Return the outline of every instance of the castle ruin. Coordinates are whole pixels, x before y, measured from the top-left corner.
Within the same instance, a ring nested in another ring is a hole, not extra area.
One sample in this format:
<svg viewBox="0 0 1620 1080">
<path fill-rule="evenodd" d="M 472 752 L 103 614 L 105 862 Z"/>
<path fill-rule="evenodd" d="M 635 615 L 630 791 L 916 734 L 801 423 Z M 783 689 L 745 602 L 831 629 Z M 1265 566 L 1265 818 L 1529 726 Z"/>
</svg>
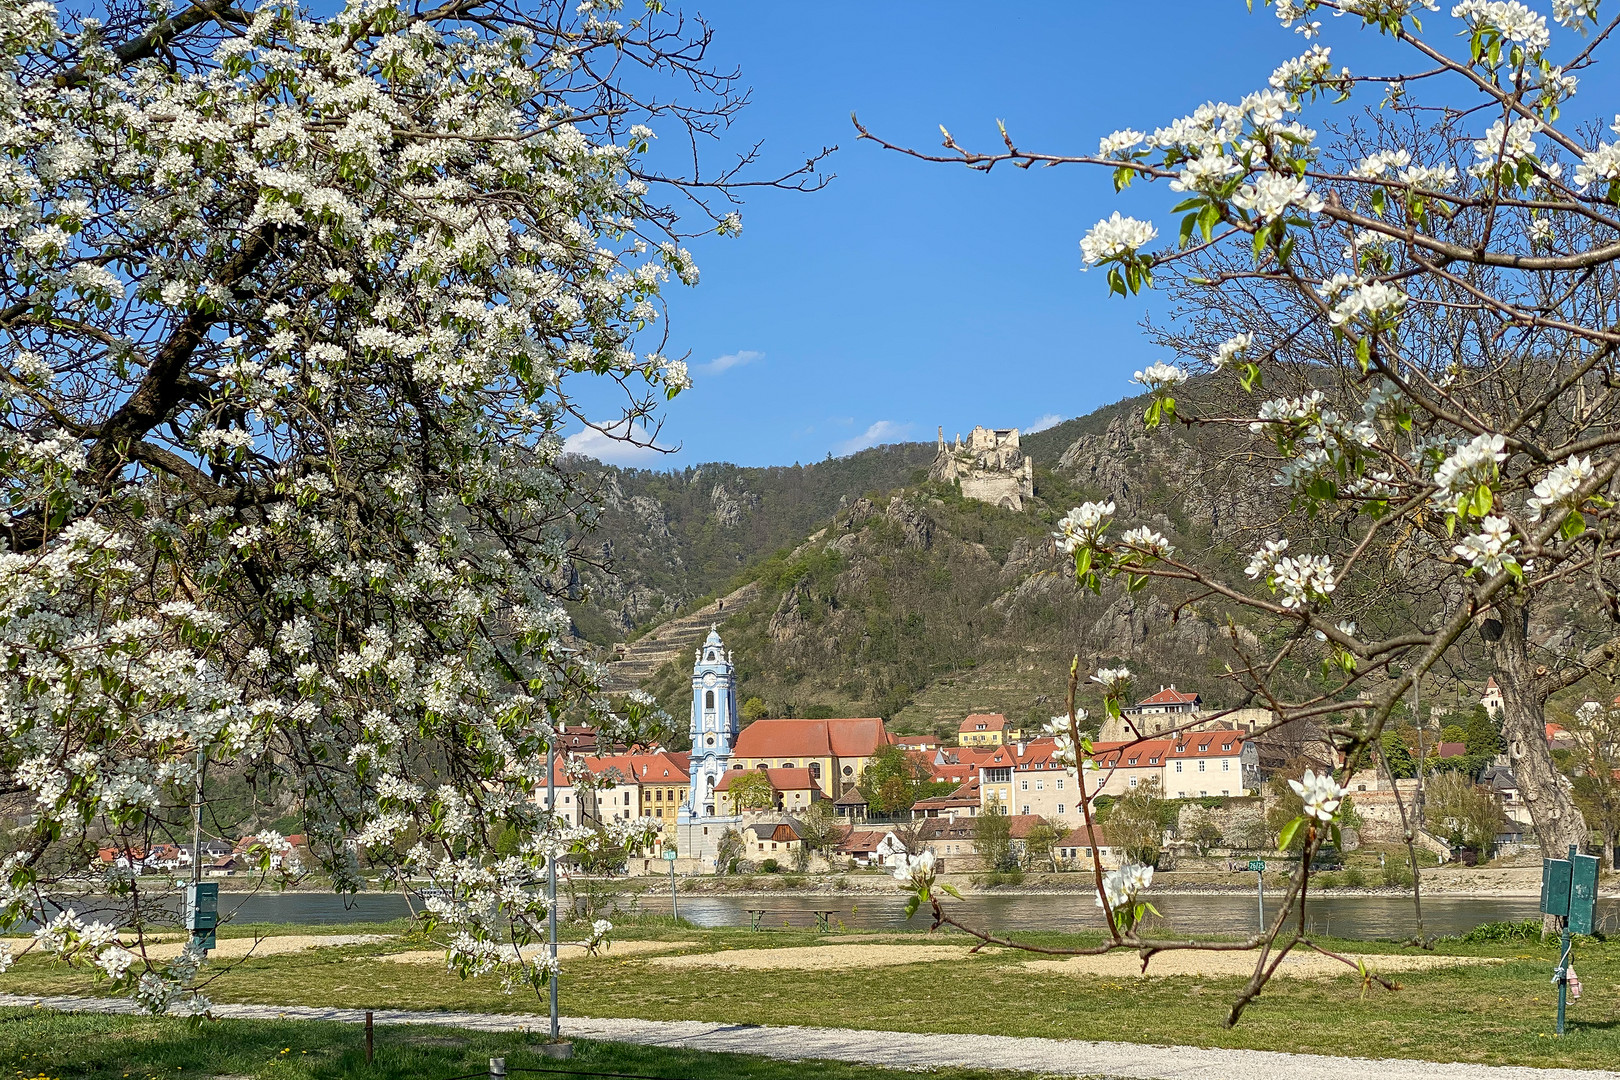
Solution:
<svg viewBox="0 0 1620 1080">
<path fill-rule="evenodd" d="M 946 444 L 942 426 L 939 430 L 937 454 L 929 473 L 930 480 L 959 484 L 963 496 L 1015 511 L 1023 510 L 1023 500 L 1034 495 L 1032 463 L 1021 451 L 1018 429 L 991 429 L 975 426 L 964 445 L 961 435 L 957 435 L 954 445 Z"/>
</svg>

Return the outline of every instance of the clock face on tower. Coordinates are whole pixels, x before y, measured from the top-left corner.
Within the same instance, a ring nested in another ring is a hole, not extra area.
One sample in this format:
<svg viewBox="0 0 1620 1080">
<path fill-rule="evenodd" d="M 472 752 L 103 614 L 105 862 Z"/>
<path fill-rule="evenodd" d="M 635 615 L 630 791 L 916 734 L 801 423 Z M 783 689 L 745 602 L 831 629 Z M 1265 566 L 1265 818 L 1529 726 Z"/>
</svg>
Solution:
<svg viewBox="0 0 1620 1080">
<path fill-rule="evenodd" d="M 711 672 L 704 675 L 703 682 L 706 687 L 711 687 L 715 686 L 717 682 L 717 678 L 715 674 Z"/>
</svg>

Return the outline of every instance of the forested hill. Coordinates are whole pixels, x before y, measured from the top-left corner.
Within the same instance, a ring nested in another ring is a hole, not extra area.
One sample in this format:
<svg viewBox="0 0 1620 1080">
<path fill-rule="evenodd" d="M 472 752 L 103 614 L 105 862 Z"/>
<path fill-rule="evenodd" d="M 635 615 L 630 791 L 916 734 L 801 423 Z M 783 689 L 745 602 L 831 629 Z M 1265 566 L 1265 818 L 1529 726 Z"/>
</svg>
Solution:
<svg viewBox="0 0 1620 1080">
<path fill-rule="evenodd" d="M 994 711 L 1031 724 L 1044 723 L 1062 704 L 1069 659 L 1077 652 L 1088 666 L 1125 661 L 1147 691 L 1172 682 L 1214 704 L 1236 705 L 1241 692 L 1225 674 L 1233 631 L 1246 648 L 1264 648 L 1268 630 L 1205 600 L 1195 603 L 1160 584 L 1132 595 L 1115 583 L 1096 595 L 1079 591 L 1050 541 L 1056 519 L 1084 498 L 1115 500 L 1120 528 L 1144 524 L 1240 573 L 1258 531 L 1273 529 L 1286 504 L 1251 468 L 1231 469 L 1230 456 L 1253 450 L 1209 429 L 1142 430 L 1139 399 L 1124 401 L 1022 440 L 1035 465 L 1035 498 L 1019 513 L 964 499 L 954 487 L 926 482 L 933 444 L 897 444 L 803 467 L 757 469 L 713 464 L 667 473 L 581 465 L 602 487 L 609 508 L 591 539 L 611 555 L 615 573 L 585 575 L 592 597 L 574 610 L 580 631 L 597 642 L 627 639 L 706 598 L 754 581 L 758 597 L 740 610 L 726 609 L 722 629 L 738 660 L 740 698 L 764 715 L 882 715 L 902 730 L 951 732 L 969 711 Z M 1347 587 L 1334 604 L 1352 618 L 1395 624 L 1423 618 L 1426 599 L 1393 589 L 1357 595 Z M 688 675 L 679 656 L 641 684 L 681 715 Z M 1434 702 L 1477 694 L 1469 670 L 1458 668 L 1426 691 Z M 1214 391 L 1199 379 L 1182 390 L 1188 406 Z M 1315 678 L 1312 660 L 1281 674 L 1296 681 Z"/>
</svg>

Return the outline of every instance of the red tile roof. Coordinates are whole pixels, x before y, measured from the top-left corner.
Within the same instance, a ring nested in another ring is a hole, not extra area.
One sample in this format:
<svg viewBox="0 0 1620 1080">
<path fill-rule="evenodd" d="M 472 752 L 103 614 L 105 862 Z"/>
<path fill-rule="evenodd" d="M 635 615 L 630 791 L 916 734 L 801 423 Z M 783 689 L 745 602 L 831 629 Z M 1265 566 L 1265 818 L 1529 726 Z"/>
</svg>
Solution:
<svg viewBox="0 0 1620 1080">
<path fill-rule="evenodd" d="M 593 776 L 599 776 L 614 769 L 624 781 L 643 783 L 688 783 L 690 778 L 686 770 L 665 753 L 652 754 L 626 754 L 602 756 L 584 756 L 580 760 Z"/>
<path fill-rule="evenodd" d="M 1169 686 L 1139 702 L 1137 706 L 1191 704 L 1198 702 L 1200 697 L 1195 693 L 1186 694 L 1176 690 L 1174 686 Z"/>
<path fill-rule="evenodd" d="M 893 737 L 894 743 L 909 749 L 926 750 L 937 749 L 941 746 L 941 742 L 937 737 L 918 735 L 897 735 Z"/>
<path fill-rule="evenodd" d="M 731 780 L 736 777 L 753 773 L 760 773 L 765 775 L 775 791 L 805 790 L 820 787 L 807 768 L 769 768 L 752 770 L 734 769 L 728 770 L 716 785 L 715 791 L 729 790 Z"/>
<path fill-rule="evenodd" d="M 1093 744 L 1094 758 L 1100 767 L 1109 768 L 1152 767 L 1157 764 L 1161 764 L 1172 748 L 1172 741 L 1167 739 L 1158 740 L 1101 742 Z M 1130 763 L 1136 758 L 1135 764 Z"/>
<path fill-rule="evenodd" d="M 1464 756 L 1467 752 L 1466 744 L 1461 742 L 1441 742 L 1438 747 L 1438 756 L 1443 759 Z"/>
<path fill-rule="evenodd" d="M 1026 839 L 1032 830 L 1038 825 L 1044 823 L 1045 819 L 1039 815 L 1027 814 L 1009 815 L 1009 836 L 1013 839 Z"/>
<path fill-rule="evenodd" d="M 732 754 L 739 758 L 841 758 L 870 757 L 879 746 L 888 744 L 891 740 L 881 718 L 854 718 L 850 719 L 761 719 L 741 730 Z"/>
<path fill-rule="evenodd" d="M 1094 847 L 1111 848 L 1115 846 L 1109 838 L 1105 829 L 1098 825 L 1094 830 L 1096 841 L 1095 845 L 1083 824 L 1069 833 L 1056 846 L 1065 847 L 1080 847 L 1085 848 Z"/>
<path fill-rule="evenodd" d="M 1006 717 L 1002 714 L 970 714 L 959 724 L 959 733 L 965 733 L 977 731 L 1003 731 L 1006 726 Z"/>
<path fill-rule="evenodd" d="M 1173 758 L 1207 758 L 1237 756 L 1241 754 L 1244 740 L 1240 736 L 1228 731 L 1181 732 L 1181 741 L 1173 742 L 1168 757 Z"/>
</svg>

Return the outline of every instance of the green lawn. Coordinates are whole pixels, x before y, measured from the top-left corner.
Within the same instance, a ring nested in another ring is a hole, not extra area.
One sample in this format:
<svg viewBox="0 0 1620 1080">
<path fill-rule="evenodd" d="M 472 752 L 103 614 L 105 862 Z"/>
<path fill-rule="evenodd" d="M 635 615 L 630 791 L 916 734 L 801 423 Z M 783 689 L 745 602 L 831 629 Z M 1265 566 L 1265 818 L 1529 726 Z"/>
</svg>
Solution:
<svg viewBox="0 0 1620 1080">
<path fill-rule="evenodd" d="M 626 1073 L 676 1080 L 803 1080 L 808 1064 L 752 1056 L 580 1041 L 574 1059 L 565 1062 L 542 1058 L 532 1050 L 532 1036 L 424 1026 L 378 1026 L 375 1031 L 374 1063 L 365 1063 L 362 1030 L 354 1025 L 325 1022 L 227 1020 L 195 1024 L 173 1019 L 76 1015 L 29 1009 L 0 1009 L 0 1075 L 59 1080 L 209 1080 L 220 1077 L 278 1080 L 441 1080 L 486 1071 L 490 1057 L 505 1057 L 510 1080 L 568 1080 L 568 1068 L 598 1073 Z M 906 1080 L 920 1073 L 816 1061 L 813 1076 L 830 1080 Z M 1022 1074 L 942 1068 L 919 1074 L 949 1080 L 1014 1080 Z"/>
<path fill-rule="evenodd" d="M 1552 1038 L 1555 994 L 1548 980 L 1557 953 L 1536 943 L 1439 946 L 1442 953 L 1503 958 L 1502 964 L 1398 975 L 1401 991 L 1372 990 L 1364 997 L 1358 979 L 1274 980 L 1235 1030 L 1221 1024 L 1242 980 L 1235 978 L 1099 978 L 1031 972 L 1021 967 L 1028 954 L 1004 952 L 939 962 L 825 971 L 727 970 L 659 966 L 640 955 L 564 962 L 563 1009 L 569 1015 L 831 1026 L 918 1032 L 958 1032 L 1152 1042 L 1469 1062 L 1608 1067 L 1620 1058 L 1620 944 L 1584 942 L 1575 956 L 1587 997 L 1571 1006 L 1572 1033 L 1562 1039 Z M 437 967 L 382 962 L 381 953 L 422 946 L 420 941 L 311 951 L 247 961 L 208 988 L 214 1001 L 541 1013 L 543 1005 L 532 997 L 503 995 L 495 979 L 463 981 Z M 816 935 L 797 931 L 699 930 L 653 920 L 626 929 L 626 936 L 700 942 L 692 951 L 814 945 Z M 95 994 L 95 983 L 83 974 L 26 957 L 0 980 L 0 988 L 13 992 Z M 1334 942 L 1334 948 L 1375 954 L 1401 951 L 1392 944 Z M 1052 944 L 1085 939 L 1052 934 L 1037 939 Z M 910 934 L 918 943 L 960 940 Z"/>
</svg>

